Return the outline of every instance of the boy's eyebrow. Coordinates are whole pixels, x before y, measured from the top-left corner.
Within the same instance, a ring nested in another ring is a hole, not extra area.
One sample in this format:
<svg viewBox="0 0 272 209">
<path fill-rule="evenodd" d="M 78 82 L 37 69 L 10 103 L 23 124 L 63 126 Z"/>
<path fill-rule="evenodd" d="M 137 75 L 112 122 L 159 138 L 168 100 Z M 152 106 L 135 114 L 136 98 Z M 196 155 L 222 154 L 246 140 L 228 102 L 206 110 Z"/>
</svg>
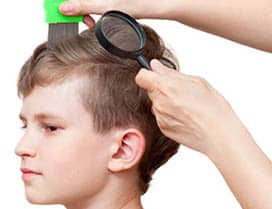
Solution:
<svg viewBox="0 0 272 209">
<path fill-rule="evenodd" d="M 61 119 L 60 117 L 55 115 L 51 113 L 39 113 L 34 115 L 34 119 L 38 120 L 51 119 Z M 26 121 L 26 117 L 21 113 L 20 112 L 19 117 L 22 121 Z"/>
<path fill-rule="evenodd" d="M 36 114 L 35 113 L 34 118 L 39 120 L 46 119 L 60 119 L 60 117 L 55 115 L 51 113 L 38 113 L 40 114 Z"/>
</svg>

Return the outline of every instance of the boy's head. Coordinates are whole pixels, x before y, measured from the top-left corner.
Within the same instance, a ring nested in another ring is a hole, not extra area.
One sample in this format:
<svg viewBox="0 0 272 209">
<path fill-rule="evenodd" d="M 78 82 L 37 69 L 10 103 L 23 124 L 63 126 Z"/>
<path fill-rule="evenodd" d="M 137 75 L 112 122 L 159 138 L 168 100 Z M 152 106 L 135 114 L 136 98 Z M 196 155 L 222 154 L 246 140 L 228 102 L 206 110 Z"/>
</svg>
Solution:
<svg viewBox="0 0 272 209">
<path fill-rule="evenodd" d="M 82 199 L 113 189 L 129 191 L 133 188 L 141 193 L 146 193 L 153 172 L 177 152 L 178 144 L 163 135 L 156 124 L 156 120 L 151 111 L 152 104 L 145 91 L 139 88 L 135 83 L 134 79 L 141 66 L 134 60 L 124 59 L 111 55 L 100 46 L 95 36 L 94 29 L 89 29 L 72 39 L 65 40 L 57 45 L 54 49 L 47 50 L 47 43 L 40 45 L 22 67 L 18 82 L 18 92 L 23 101 L 23 106 L 20 116 L 25 126 L 26 130 L 16 149 L 16 153 L 22 158 L 22 167 L 38 172 L 41 175 L 23 175 L 27 198 L 30 202 L 45 204 L 66 204 L 70 201 Z M 157 58 L 170 67 L 178 67 L 173 56 L 158 36 L 151 28 L 144 26 L 147 37 L 145 52 L 147 59 Z"/>
</svg>

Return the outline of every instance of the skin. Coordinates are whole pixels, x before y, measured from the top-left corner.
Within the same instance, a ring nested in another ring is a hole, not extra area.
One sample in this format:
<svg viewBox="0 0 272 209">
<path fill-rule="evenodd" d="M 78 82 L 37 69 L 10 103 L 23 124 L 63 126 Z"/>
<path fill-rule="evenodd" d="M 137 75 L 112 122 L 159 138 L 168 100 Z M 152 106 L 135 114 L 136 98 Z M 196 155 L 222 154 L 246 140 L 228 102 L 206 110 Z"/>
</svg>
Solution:
<svg viewBox="0 0 272 209">
<path fill-rule="evenodd" d="M 143 153 L 145 145 L 142 133 L 138 130 L 132 127 L 120 129 L 114 129 L 108 133 L 103 135 L 96 133 L 93 129 L 91 117 L 82 104 L 81 98 L 78 93 L 82 88 L 85 81 L 81 78 L 73 78 L 58 84 L 54 84 L 44 87 L 37 86 L 28 96 L 24 98 L 20 117 L 24 125 L 25 132 L 18 144 L 15 151 L 22 161 L 21 168 L 27 168 L 42 174 L 23 179 L 25 188 L 25 194 L 28 201 L 34 204 L 62 204 L 68 209 L 142 209 L 138 184 L 137 164 Z"/>
<path fill-rule="evenodd" d="M 70 0 L 60 6 L 60 11 L 66 15 L 78 15 L 101 14 L 109 10 L 122 10 L 137 18 L 154 18 L 175 20 L 179 22 L 190 26 L 243 44 L 269 52 L 272 52 L 272 29 L 271 25 L 272 19 L 272 0 L 255 0 L 251 1 L 241 0 L 223 0 L 219 1 L 209 0 L 197 0 L 193 1 L 183 0 L 126 0 Z M 84 21 L 90 26 L 94 25 L 94 21 L 90 16 L 86 16 Z"/>
<path fill-rule="evenodd" d="M 146 89 L 153 103 L 152 111 L 156 117 L 159 126 L 163 133 L 175 141 L 202 153 L 208 157 L 215 165 L 221 173 L 232 192 L 243 209 L 268 209 L 272 208 L 272 164 L 270 160 L 255 142 L 251 135 L 236 115 L 227 101 L 204 79 L 200 77 L 187 75 L 172 70 L 164 66 L 156 60 L 152 60 L 151 65 L 153 72 L 142 69 L 136 77 L 137 84 L 143 88 Z"/>
<path fill-rule="evenodd" d="M 153 103 L 153 112 L 163 133 L 177 142 L 200 152 L 207 156 L 219 170 L 239 203 L 243 209 L 272 209 L 272 163 L 257 145 L 251 135 L 238 118 L 226 100 L 203 78 L 175 72 L 163 66 L 155 60 L 151 60 L 151 67 L 153 71 L 141 70 L 136 77 L 136 83 L 147 91 Z M 104 1 L 92 0 L 70 0 L 60 6 L 60 11 L 66 15 L 74 15 L 78 14 L 87 15 L 84 20 L 91 28 L 96 24 L 90 14 L 101 14 L 108 10 L 116 9 L 124 11 L 137 18 L 155 18 L 175 20 L 185 24 L 261 50 L 272 52 L 272 27 L 270 27 L 272 20 L 272 0 L 247 1 L 241 0 L 204 1 L 172 0 L 149 1 L 141 0 L 108 0 Z"/>
</svg>

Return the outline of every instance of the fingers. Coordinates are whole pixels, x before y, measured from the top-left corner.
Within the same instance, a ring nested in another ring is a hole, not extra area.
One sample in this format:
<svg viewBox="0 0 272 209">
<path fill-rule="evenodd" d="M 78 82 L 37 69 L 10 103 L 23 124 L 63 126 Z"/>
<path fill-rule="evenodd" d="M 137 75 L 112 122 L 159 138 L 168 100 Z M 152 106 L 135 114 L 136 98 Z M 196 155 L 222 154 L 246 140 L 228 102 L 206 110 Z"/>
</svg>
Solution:
<svg viewBox="0 0 272 209">
<path fill-rule="evenodd" d="M 151 65 L 152 71 L 147 70 L 145 69 L 141 69 L 137 75 L 135 79 L 137 85 L 144 89 L 148 92 L 150 99 L 152 100 L 157 97 L 161 94 L 164 94 L 164 91 L 162 91 L 165 85 L 173 76 L 168 76 L 173 73 L 179 73 L 165 66 L 155 59 L 151 60 Z"/>
<path fill-rule="evenodd" d="M 95 25 L 95 20 L 89 15 L 87 15 L 85 16 L 84 17 L 83 21 L 89 28 L 93 28 Z"/>
<path fill-rule="evenodd" d="M 76 2 L 72 2 L 69 1 L 62 3 L 59 8 L 60 12 L 66 15 L 77 15 L 79 14 L 81 9 L 79 7 L 81 6 Z"/>
<path fill-rule="evenodd" d="M 142 88 L 148 91 L 149 92 L 153 92 L 155 88 L 157 85 L 159 79 L 158 74 L 155 73 L 151 71 L 145 69 L 141 69 L 137 75 L 135 79 L 136 83 Z"/>
<path fill-rule="evenodd" d="M 140 70 L 140 71 L 136 77 L 136 82 L 139 86 L 143 88 L 149 92 L 152 92 L 156 86 L 158 86 L 159 81 L 160 77 L 159 75 L 161 74 L 162 75 L 166 74 L 170 72 L 169 68 L 168 68 L 162 64 L 156 59 L 153 59 L 150 64 L 151 64 L 151 67 L 152 71 L 148 71 L 145 69 Z"/>
<path fill-rule="evenodd" d="M 59 8 L 60 12 L 64 14 L 65 15 L 71 16 L 80 15 L 96 14 L 99 13 L 98 8 L 99 8 L 103 7 L 99 4 L 103 3 L 103 1 L 98 1 L 92 0 L 94 1 L 82 0 L 70 0 L 61 4 Z"/>
<path fill-rule="evenodd" d="M 170 70 L 171 69 L 165 66 L 160 62 L 158 61 L 160 60 L 154 59 L 152 60 L 151 60 L 150 64 L 153 71 L 158 73 L 161 74 L 165 74 L 169 73 Z"/>
<path fill-rule="evenodd" d="M 155 89 L 159 90 L 160 89 L 167 83 L 171 80 L 176 80 L 177 77 L 185 77 L 185 74 L 183 74 L 168 67 L 162 64 L 159 60 L 155 59 L 152 59 L 150 63 L 152 71 L 149 71 L 145 69 L 141 69 L 136 77 L 136 83 L 142 88 L 143 88 L 148 91 L 148 93 L 154 92 Z"/>
</svg>

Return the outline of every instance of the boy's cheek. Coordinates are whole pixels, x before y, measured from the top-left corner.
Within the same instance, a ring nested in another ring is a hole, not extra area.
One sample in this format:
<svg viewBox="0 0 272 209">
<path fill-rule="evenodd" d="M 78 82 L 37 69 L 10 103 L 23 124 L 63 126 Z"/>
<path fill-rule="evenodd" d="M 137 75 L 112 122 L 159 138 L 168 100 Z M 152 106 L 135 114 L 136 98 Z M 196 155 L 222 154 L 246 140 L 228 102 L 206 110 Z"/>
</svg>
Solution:
<svg viewBox="0 0 272 209">
<path fill-rule="evenodd" d="M 73 146 L 68 146 L 64 143 L 62 144 L 58 144 L 51 148 L 47 147 L 47 149 L 43 149 L 40 154 L 40 161 L 41 169 L 44 170 L 50 174 L 57 177 L 59 175 L 63 176 L 63 172 L 66 175 L 72 171 L 77 170 L 80 172 L 84 172 L 84 170 L 100 168 L 98 167 L 101 166 L 106 165 L 107 161 L 107 156 L 102 146 L 94 146 L 93 147 L 91 143 L 87 144 L 74 143 Z"/>
</svg>

